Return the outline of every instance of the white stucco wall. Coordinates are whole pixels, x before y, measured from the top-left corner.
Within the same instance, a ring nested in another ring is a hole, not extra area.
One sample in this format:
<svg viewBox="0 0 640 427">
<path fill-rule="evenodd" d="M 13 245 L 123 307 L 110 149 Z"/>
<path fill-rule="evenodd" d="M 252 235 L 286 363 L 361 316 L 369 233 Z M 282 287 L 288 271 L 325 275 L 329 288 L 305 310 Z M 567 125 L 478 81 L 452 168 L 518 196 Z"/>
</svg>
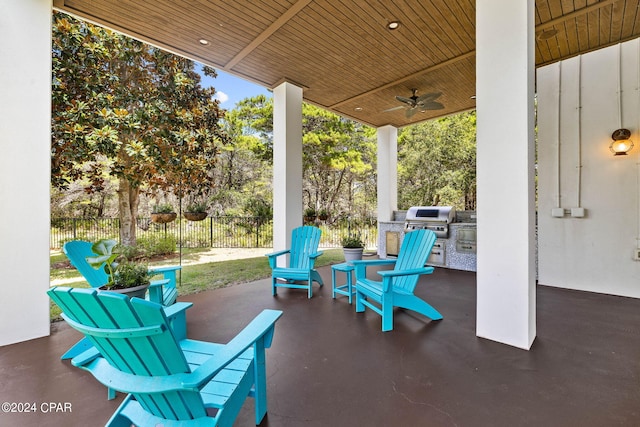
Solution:
<svg viewBox="0 0 640 427">
<path fill-rule="evenodd" d="M 538 210 L 539 238 L 539 284 L 625 296 L 640 297 L 640 262 L 633 259 L 634 250 L 639 246 L 640 226 L 640 74 L 640 38 L 632 41 L 541 68 L 537 71 L 538 115 Z M 626 156 L 613 156 L 609 149 L 612 132 L 621 126 L 632 131 L 632 140 L 637 146 Z M 551 210 L 556 207 L 571 209 L 579 205 L 587 210 L 585 218 L 575 218 L 568 214 L 561 218 L 552 217 Z M 618 95 L 619 55 L 622 59 L 622 76 L 620 82 L 622 98 L 622 121 L 620 122 Z"/>
<path fill-rule="evenodd" d="M 2 280 L 0 284 L 0 346 L 49 335 L 49 303 L 46 291 L 49 286 L 49 215 L 51 77 L 51 0 L 22 0 L 15 2 L 4 2 L 0 16 L 0 140 L 2 151 L 0 158 L 0 199 L 2 203 L 0 210 L 0 269 Z"/>
</svg>

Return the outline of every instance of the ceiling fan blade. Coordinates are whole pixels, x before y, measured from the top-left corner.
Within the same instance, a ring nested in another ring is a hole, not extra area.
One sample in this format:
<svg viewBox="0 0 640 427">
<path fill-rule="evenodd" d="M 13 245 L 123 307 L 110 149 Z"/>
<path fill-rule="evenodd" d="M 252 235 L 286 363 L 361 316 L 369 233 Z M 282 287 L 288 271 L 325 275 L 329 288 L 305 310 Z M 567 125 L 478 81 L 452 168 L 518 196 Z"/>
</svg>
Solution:
<svg viewBox="0 0 640 427">
<path fill-rule="evenodd" d="M 406 118 L 409 119 L 416 113 L 417 109 L 415 108 L 409 108 L 411 109 L 407 109 L 406 114 Z"/>
<path fill-rule="evenodd" d="M 407 108 L 404 106 L 399 106 L 395 107 L 392 108 L 388 109 L 387 109 L 382 112 L 385 112 L 395 111 L 397 110 Z"/>
<path fill-rule="evenodd" d="M 442 105 L 441 103 L 434 101 L 429 101 L 431 102 L 424 103 L 421 107 L 425 110 L 437 110 L 444 109 L 443 103 Z"/>
<path fill-rule="evenodd" d="M 399 101 L 407 104 L 412 106 L 416 105 L 414 103 L 415 101 L 411 98 L 410 98 L 399 96 L 394 97 Z"/>
<path fill-rule="evenodd" d="M 443 94 L 440 92 L 436 93 L 429 93 L 422 95 L 417 98 L 417 103 L 423 102 L 427 103 L 433 101 L 441 96 Z"/>
</svg>

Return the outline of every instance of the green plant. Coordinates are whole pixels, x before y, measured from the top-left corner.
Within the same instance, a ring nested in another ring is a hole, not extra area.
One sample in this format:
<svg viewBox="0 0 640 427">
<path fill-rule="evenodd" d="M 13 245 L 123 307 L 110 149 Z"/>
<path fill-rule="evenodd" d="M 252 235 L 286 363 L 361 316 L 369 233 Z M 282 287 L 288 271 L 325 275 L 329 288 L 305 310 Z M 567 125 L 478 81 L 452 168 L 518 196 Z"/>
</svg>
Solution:
<svg viewBox="0 0 640 427">
<path fill-rule="evenodd" d="M 92 252 L 98 256 L 92 257 L 86 257 L 87 262 L 95 269 L 98 270 L 104 267 L 105 272 L 109 277 L 109 283 L 114 283 L 115 271 L 118 265 L 116 259 L 121 255 L 113 251 L 117 245 L 117 241 L 110 239 L 102 239 L 92 244 Z"/>
<path fill-rule="evenodd" d="M 123 262 L 118 265 L 115 272 L 113 284 L 106 286 L 110 289 L 121 289 L 128 288 L 150 284 L 150 277 L 148 269 L 146 265 L 129 262 Z"/>
<path fill-rule="evenodd" d="M 344 249 L 345 248 L 364 248 L 364 243 L 360 237 L 359 233 L 356 235 L 350 234 L 343 237 L 342 236 L 341 243 Z"/>
<path fill-rule="evenodd" d="M 87 262 L 95 269 L 103 268 L 110 279 L 104 286 L 108 289 L 120 289 L 133 287 L 143 285 L 148 285 L 150 282 L 148 270 L 147 266 L 130 262 L 116 262 L 120 257 L 124 258 L 122 254 L 115 251 L 118 245 L 117 241 L 110 239 L 102 239 L 92 244 L 92 252 L 98 256 L 86 257 Z"/>
<path fill-rule="evenodd" d="M 315 217 L 316 215 L 316 210 L 313 208 L 307 208 L 306 210 L 305 208 L 304 215 L 306 217 Z"/>
<path fill-rule="evenodd" d="M 203 213 L 207 212 L 207 207 L 208 207 L 206 202 L 194 202 L 187 205 L 186 208 L 185 212 L 194 213 Z"/>
<path fill-rule="evenodd" d="M 173 213 L 175 212 L 173 208 L 170 204 L 162 204 L 154 206 L 152 213 Z"/>
<path fill-rule="evenodd" d="M 138 253 L 145 257 L 151 257 L 159 255 L 168 255 L 176 252 L 177 248 L 177 240 L 174 236 L 160 237 L 155 237 L 142 237 L 137 239 L 137 245 Z"/>
</svg>

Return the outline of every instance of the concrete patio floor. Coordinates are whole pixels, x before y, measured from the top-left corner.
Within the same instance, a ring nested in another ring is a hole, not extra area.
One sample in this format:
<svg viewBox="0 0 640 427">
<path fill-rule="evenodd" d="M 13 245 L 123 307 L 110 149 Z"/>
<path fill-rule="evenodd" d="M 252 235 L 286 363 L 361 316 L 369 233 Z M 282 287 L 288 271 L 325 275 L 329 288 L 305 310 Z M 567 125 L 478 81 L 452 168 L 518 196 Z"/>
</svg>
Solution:
<svg viewBox="0 0 640 427">
<path fill-rule="evenodd" d="M 330 267 L 319 268 L 326 285 L 321 290 L 314 286 L 314 297 L 308 301 L 305 291 L 280 288 L 277 298 L 271 296 L 269 279 L 188 296 L 180 299 L 196 303 L 187 313 L 189 338 L 226 343 L 263 308 L 283 309 L 284 314 L 277 324 L 273 345 L 267 352 L 269 412 L 261 426 L 589 426 L 640 425 L 640 328 L 639 324 L 640 300 L 538 286 L 538 336 L 530 352 L 475 337 L 475 273 L 441 269 L 421 279 L 417 293 L 436 307 L 445 318 L 437 323 L 413 313 L 396 310 L 394 331 L 382 333 L 380 317 L 370 311 L 358 315 L 345 297 L 331 298 Z M 103 426 L 124 396 L 108 402 L 105 389 L 89 374 L 58 358 L 80 335 L 63 323 L 54 323 L 51 336 L 0 348 L 0 401 L 27 404 L 36 411 L 23 414 L 0 412 L 0 426 Z M 253 401 L 248 399 L 235 425 L 253 426 Z"/>
</svg>

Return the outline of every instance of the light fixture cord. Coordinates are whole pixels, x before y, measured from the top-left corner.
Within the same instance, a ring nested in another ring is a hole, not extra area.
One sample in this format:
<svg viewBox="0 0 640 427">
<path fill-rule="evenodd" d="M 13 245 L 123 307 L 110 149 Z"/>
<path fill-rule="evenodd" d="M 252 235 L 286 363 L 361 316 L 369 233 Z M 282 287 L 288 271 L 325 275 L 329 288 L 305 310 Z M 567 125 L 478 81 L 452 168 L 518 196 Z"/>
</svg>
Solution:
<svg viewBox="0 0 640 427">
<path fill-rule="evenodd" d="M 622 45 L 619 43 L 618 56 L 618 107 L 619 125 L 618 129 L 622 129 L 622 87 L 621 83 L 622 77 Z"/>
<path fill-rule="evenodd" d="M 556 182 L 557 190 L 557 198 L 556 207 L 559 208 L 561 207 L 561 121 L 562 117 L 561 110 L 562 86 L 562 61 L 559 61 L 558 72 L 558 109 L 557 140 L 558 140 L 557 147 L 557 184 Z"/>
<path fill-rule="evenodd" d="M 582 55 L 578 55 L 578 81 L 577 106 L 578 110 L 577 114 L 578 118 L 577 137 L 578 137 L 577 144 L 577 155 L 578 159 L 577 170 L 577 188 L 576 192 L 577 206 L 579 209 L 581 206 L 581 180 L 582 176 L 581 172 L 582 166 L 581 134 L 581 112 L 582 108 L 581 99 L 581 91 L 582 87 L 581 83 L 582 65 Z"/>
</svg>

